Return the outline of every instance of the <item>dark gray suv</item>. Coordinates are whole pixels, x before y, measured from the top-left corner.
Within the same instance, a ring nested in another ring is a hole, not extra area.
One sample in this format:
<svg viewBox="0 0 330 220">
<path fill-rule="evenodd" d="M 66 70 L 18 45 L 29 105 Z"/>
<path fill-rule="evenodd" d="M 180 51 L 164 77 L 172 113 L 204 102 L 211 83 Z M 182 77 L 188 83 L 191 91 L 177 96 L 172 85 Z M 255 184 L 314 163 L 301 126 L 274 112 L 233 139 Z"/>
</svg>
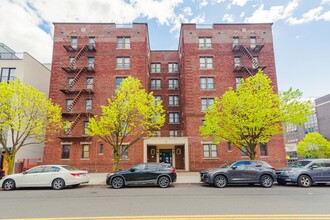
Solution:
<svg viewBox="0 0 330 220">
<path fill-rule="evenodd" d="M 302 187 L 309 187 L 313 184 L 321 184 L 330 183 L 330 159 L 308 159 L 304 160 L 300 160 L 291 164 L 284 168 L 276 169 L 277 179 L 278 184 L 284 185 L 288 182 L 295 183 Z"/>
<path fill-rule="evenodd" d="M 248 184 L 252 185 L 255 184 L 259 184 L 267 188 L 272 186 L 276 178 L 275 170 L 272 166 L 267 163 L 263 161 L 253 160 L 240 160 L 242 161 L 237 161 L 224 164 L 220 168 L 216 168 L 200 171 L 201 182 L 202 182 L 222 188 L 229 184 Z"/>
</svg>

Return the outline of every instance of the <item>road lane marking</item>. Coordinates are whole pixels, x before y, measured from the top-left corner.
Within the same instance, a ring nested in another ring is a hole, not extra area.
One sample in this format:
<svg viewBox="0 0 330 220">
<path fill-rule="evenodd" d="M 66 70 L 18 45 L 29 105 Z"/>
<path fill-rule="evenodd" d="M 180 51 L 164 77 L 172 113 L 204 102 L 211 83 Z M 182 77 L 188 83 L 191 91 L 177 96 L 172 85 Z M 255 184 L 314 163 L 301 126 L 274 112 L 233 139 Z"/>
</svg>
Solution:
<svg viewBox="0 0 330 220">
<path fill-rule="evenodd" d="M 245 215 L 180 215 L 158 216 L 105 216 L 83 217 L 69 217 L 47 218 L 14 218 L 17 220 L 127 220 L 185 220 L 217 220 L 330 220 L 330 214 L 282 214 L 254 215 L 249 214 Z"/>
</svg>

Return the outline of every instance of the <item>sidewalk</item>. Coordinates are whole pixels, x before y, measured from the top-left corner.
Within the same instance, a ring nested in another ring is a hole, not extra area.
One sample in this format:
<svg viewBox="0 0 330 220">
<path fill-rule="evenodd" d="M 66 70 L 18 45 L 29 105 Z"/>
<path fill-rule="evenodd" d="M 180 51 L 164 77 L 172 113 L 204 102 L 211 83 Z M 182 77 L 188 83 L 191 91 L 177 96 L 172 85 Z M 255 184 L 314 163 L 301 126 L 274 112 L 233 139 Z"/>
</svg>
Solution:
<svg viewBox="0 0 330 220">
<path fill-rule="evenodd" d="M 196 183 L 200 183 L 200 177 L 198 172 L 177 172 L 177 181 L 174 183 L 179 184 Z M 90 180 L 88 184 L 86 185 L 106 185 L 105 180 L 106 182 L 106 177 L 107 173 L 90 173 Z"/>
</svg>

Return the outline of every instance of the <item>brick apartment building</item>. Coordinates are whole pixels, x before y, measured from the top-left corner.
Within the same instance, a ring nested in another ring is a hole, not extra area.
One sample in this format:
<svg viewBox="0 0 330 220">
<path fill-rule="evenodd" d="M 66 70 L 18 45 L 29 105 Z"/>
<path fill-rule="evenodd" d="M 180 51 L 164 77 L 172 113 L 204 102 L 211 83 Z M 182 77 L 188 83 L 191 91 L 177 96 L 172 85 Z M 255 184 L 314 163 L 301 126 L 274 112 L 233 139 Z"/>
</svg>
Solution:
<svg viewBox="0 0 330 220">
<path fill-rule="evenodd" d="M 52 70 L 51 74 L 50 97 L 63 108 L 63 119 L 72 122 L 70 129 L 58 136 L 54 142 L 47 143 L 45 147 L 44 163 L 68 164 L 92 171 L 103 172 L 112 170 L 113 154 L 112 147 L 95 137 L 89 137 L 83 133 L 89 117 L 101 113 L 101 105 L 107 105 L 107 99 L 113 95 L 116 88 L 125 77 L 132 76 L 139 79 L 147 91 L 151 91 L 161 100 L 166 111 L 166 123 L 156 137 L 141 140 L 131 147 L 120 162 L 120 168 L 124 169 L 140 162 L 171 162 L 178 170 L 200 170 L 205 168 L 218 166 L 227 161 L 249 158 L 235 147 L 225 142 L 215 144 L 200 137 L 198 128 L 203 122 L 204 115 L 203 110 L 213 103 L 215 97 L 219 97 L 230 87 L 236 87 L 242 79 L 253 75 L 258 68 L 263 68 L 272 81 L 277 92 L 277 85 L 272 37 L 272 24 L 216 24 L 210 25 L 182 24 L 180 33 L 178 50 L 150 51 L 148 32 L 148 25 L 144 23 L 136 23 L 124 26 L 111 23 L 55 23 Z M 265 145 L 259 147 L 257 158 L 267 161 L 275 167 L 283 166 L 285 162 L 285 153 L 282 135 L 276 135 Z"/>
</svg>

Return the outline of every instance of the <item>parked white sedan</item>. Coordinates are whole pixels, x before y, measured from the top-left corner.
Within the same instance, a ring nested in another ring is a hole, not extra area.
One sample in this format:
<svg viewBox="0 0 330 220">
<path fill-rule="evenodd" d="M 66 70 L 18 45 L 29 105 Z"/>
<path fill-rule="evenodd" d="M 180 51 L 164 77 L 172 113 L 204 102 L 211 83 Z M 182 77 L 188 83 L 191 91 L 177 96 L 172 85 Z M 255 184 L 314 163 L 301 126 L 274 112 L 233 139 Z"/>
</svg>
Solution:
<svg viewBox="0 0 330 220">
<path fill-rule="evenodd" d="M 16 188 L 25 187 L 51 187 L 56 190 L 60 190 L 67 186 L 79 187 L 80 184 L 87 183 L 89 182 L 89 175 L 88 171 L 83 170 L 79 170 L 71 166 L 63 165 L 41 165 L 30 169 L 22 173 L 9 175 L 0 180 L 0 186 L 5 190 L 12 190 Z"/>
</svg>

